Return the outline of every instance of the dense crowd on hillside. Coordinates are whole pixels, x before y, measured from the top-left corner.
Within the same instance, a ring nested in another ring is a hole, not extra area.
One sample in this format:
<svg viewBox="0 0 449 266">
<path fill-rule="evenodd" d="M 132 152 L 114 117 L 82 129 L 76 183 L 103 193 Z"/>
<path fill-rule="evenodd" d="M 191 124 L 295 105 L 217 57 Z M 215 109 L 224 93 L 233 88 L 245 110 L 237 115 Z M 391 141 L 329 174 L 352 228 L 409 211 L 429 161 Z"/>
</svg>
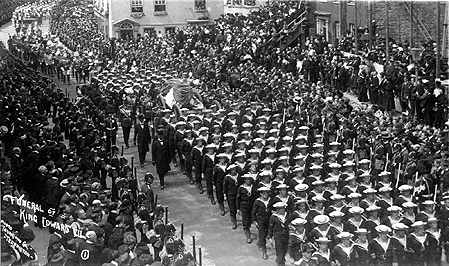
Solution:
<svg viewBox="0 0 449 266">
<path fill-rule="evenodd" d="M 90 8 L 74 1 L 63 1 L 52 10 L 52 33 L 72 51 L 56 57 L 74 70 L 67 76 L 93 76 L 92 83 L 80 89 L 78 103 L 72 104 L 59 93 L 36 89 L 42 85 L 25 75 L 15 82 L 8 72 L 2 80 L 9 89 L 3 99 L 3 113 L 8 114 L 2 123 L 14 129 L 7 152 L 14 158 L 11 171 L 12 186 L 30 192 L 33 185 L 47 182 L 50 191 L 62 194 L 34 192 L 29 197 L 54 208 L 62 208 L 58 218 L 70 223 L 85 224 L 86 239 L 73 242 L 55 237 L 66 249 L 75 251 L 75 258 L 59 255 L 61 244 L 49 250 L 49 259 L 69 261 L 81 259 L 83 249 L 96 250 L 99 244 L 104 252 L 92 259 L 101 264 L 112 259 L 120 265 L 132 265 L 142 248 L 153 247 L 152 256 L 157 259 L 162 243 L 179 243 L 170 240 L 172 227 L 158 223 L 160 217 L 148 194 L 139 195 L 132 168 L 119 155 L 115 145 L 119 121 L 124 133 L 124 142 L 128 147 L 131 127 L 136 133 L 133 144 L 138 145 L 140 165 L 145 166 L 147 153 L 151 150 L 151 161 L 155 164 L 161 189 L 170 188 L 170 180 L 165 180 L 166 174 L 175 162 L 191 184 L 196 184 L 201 195 L 205 192 L 212 205 L 218 205 L 222 215 L 230 214 L 232 230 L 238 228 L 237 213 L 241 215 L 241 223 L 248 245 L 254 240 L 254 223 L 263 259 L 267 259 L 267 241 L 274 240 L 277 265 L 284 265 L 287 256 L 297 265 L 440 265 L 444 248 L 448 251 L 449 183 L 449 159 L 447 110 L 448 100 L 440 81 L 430 68 L 433 55 L 424 56 L 420 65 L 418 82 L 414 82 L 414 70 L 407 68 L 407 50 L 395 48 L 388 63 L 381 53 L 368 54 L 368 58 L 345 54 L 342 46 L 332 47 L 319 37 L 308 39 L 305 44 L 283 49 L 264 44 L 302 11 L 293 3 L 275 3 L 245 16 L 227 14 L 211 25 L 189 27 L 169 36 L 144 36 L 135 40 L 106 40 L 97 32 Z M 166 109 L 167 104 L 154 97 L 144 103 L 142 94 L 161 89 L 170 78 L 183 79 L 198 91 L 204 108 L 188 105 Z M 36 69 L 47 70 L 49 56 L 55 56 L 60 47 L 29 45 L 47 43 L 49 36 L 33 35 L 33 38 L 14 38 L 21 46 L 10 43 L 11 50 L 22 56 L 26 50 L 28 60 Z M 356 93 L 361 104 L 353 106 L 343 95 L 347 92 Z M 118 111 L 125 101 L 133 103 L 129 114 Z M 138 214 L 141 224 L 134 227 L 132 213 Z M 379 66 L 368 60 L 373 55 L 384 70 L 377 72 Z M 28 91 L 27 81 L 35 85 L 30 96 L 23 92 Z M 69 140 L 69 148 L 60 145 L 64 138 Z M 49 116 L 54 126 L 45 130 Z M 111 179 L 111 191 L 104 190 Z M 184 253 L 175 248 L 170 254 Z M 111 237 L 118 234 L 121 242 Z"/>
<path fill-rule="evenodd" d="M 30 3 L 37 1 L 35 0 L 4 0 L 0 2 L 0 26 L 10 21 L 13 15 L 13 13 L 19 6 L 26 5 Z"/>
</svg>

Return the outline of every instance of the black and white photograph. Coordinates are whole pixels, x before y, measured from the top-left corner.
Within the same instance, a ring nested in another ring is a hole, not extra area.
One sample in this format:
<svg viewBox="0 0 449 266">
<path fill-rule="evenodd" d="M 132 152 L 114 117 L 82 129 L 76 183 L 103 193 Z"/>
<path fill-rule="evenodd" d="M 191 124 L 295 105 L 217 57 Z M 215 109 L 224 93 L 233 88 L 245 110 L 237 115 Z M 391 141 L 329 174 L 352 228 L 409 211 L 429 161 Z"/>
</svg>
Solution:
<svg viewBox="0 0 449 266">
<path fill-rule="evenodd" d="M 0 0 L 0 265 L 11 266 L 449 266 L 449 0 L 51 0 Z"/>
</svg>

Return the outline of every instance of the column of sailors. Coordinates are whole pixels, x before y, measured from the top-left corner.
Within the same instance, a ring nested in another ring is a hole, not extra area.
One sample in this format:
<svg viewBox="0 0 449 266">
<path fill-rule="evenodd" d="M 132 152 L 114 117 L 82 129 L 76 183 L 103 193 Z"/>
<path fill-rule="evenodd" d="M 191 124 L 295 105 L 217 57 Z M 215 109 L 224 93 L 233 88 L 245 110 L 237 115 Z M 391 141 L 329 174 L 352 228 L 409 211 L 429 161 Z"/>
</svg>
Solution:
<svg viewBox="0 0 449 266">
<path fill-rule="evenodd" d="M 449 194 L 443 195 L 441 206 L 432 200 L 418 202 L 414 194 L 412 182 L 396 184 L 392 172 L 375 170 L 370 154 L 358 148 L 357 141 L 351 139 L 340 142 L 339 130 L 329 131 L 308 127 L 306 121 L 294 121 L 280 111 L 273 110 L 253 101 L 242 112 L 221 109 L 217 106 L 202 110 L 182 109 L 178 118 L 168 110 L 161 111 L 173 133 L 181 168 L 192 184 L 196 184 L 201 194 L 206 193 L 212 205 L 218 204 L 222 217 L 229 213 L 232 229 L 238 229 L 237 214 L 241 214 L 241 223 L 248 245 L 255 239 L 250 230 L 253 223 L 258 230 L 257 243 L 263 259 L 267 259 L 267 239 L 274 242 L 277 265 L 285 265 L 286 255 L 290 256 L 297 265 L 425 265 L 440 265 L 442 250 L 442 238 L 447 239 L 440 232 L 440 227 L 449 222 Z"/>
</svg>

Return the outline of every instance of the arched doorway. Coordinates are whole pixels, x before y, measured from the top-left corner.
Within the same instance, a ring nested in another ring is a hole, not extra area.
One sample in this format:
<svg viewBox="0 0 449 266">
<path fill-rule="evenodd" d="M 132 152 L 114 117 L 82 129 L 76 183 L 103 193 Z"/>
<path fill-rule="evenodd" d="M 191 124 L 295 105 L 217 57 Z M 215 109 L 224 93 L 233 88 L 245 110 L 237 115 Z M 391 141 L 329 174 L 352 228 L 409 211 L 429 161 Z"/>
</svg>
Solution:
<svg viewBox="0 0 449 266">
<path fill-rule="evenodd" d="M 134 28 L 132 24 L 128 22 L 123 22 L 122 24 L 121 22 L 119 33 L 120 31 L 120 38 L 123 39 L 127 39 L 127 40 L 135 38 L 134 37 L 133 30 Z"/>
</svg>

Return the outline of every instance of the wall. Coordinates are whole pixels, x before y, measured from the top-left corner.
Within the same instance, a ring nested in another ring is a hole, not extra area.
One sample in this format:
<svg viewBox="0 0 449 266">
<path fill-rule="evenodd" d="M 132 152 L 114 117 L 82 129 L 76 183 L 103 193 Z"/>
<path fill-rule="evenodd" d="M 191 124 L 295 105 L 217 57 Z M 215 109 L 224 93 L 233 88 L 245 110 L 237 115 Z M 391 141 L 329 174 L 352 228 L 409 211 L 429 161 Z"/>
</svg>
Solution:
<svg viewBox="0 0 449 266">
<path fill-rule="evenodd" d="M 406 40 L 410 41 L 410 13 L 405 7 L 404 3 L 400 1 L 396 2 L 388 2 L 389 10 L 389 36 L 395 40 L 405 42 Z M 414 8 L 414 12 L 423 23 L 430 34 L 433 40 L 436 40 L 437 10 L 437 1 L 415 2 L 413 4 Z M 373 2 L 373 12 L 374 10 L 373 18 L 377 22 L 379 34 L 383 37 L 385 36 L 385 1 Z M 419 44 L 425 41 L 425 36 L 418 30 L 415 19 L 413 34 L 415 39 L 415 44 L 419 46 Z M 441 5 L 441 13 L 440 20 L 441 30 L 440 35 L 443 39 L 442 35 L 444 18 L 444 5 Z"/>
</svg>

